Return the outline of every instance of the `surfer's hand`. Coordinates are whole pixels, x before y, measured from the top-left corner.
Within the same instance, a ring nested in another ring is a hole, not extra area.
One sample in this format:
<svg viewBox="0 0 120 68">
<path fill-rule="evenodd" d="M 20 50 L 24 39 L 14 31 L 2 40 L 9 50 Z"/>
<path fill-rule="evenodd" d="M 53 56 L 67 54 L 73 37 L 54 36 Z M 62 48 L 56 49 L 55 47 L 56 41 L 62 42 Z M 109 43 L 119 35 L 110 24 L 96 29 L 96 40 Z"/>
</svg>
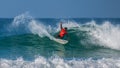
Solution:
<svg viewBox="0 0 120 68">
<path fill-rule="evenodd" d="M 62 22 L 60 22 L 60 25 L 62 25 Z"/>
</svg>

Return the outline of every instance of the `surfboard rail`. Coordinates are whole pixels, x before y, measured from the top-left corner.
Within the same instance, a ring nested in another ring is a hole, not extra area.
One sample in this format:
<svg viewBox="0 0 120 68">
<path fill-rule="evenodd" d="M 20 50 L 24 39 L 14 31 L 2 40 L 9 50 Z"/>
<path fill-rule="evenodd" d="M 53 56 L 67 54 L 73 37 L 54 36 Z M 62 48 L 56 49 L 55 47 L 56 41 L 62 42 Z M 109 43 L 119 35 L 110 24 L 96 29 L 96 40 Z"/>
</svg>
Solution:
<svg viewBox="0 0 120 68">
<path fill-rule="evenodd" d="M 57 38 L 53 38 L 53 40 L 61 44 L 67 44 L 68 42 L 69 41 Z"/>
</svg>

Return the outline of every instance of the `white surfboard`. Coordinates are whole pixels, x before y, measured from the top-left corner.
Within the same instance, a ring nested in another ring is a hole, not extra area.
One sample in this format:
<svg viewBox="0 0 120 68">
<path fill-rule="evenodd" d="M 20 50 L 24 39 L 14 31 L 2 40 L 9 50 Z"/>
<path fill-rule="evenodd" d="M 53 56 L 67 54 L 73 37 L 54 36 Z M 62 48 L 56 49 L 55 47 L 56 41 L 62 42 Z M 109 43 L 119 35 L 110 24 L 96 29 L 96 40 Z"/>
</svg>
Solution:
<svg viewBox="0 0 120 68">
<path fill-rule="evenodd" d="M 68 42 L 69 41 L 61 39 L 55 38 L 53 38 L 53 40 L 61 44 L 67 44 Z"/>
</svg>

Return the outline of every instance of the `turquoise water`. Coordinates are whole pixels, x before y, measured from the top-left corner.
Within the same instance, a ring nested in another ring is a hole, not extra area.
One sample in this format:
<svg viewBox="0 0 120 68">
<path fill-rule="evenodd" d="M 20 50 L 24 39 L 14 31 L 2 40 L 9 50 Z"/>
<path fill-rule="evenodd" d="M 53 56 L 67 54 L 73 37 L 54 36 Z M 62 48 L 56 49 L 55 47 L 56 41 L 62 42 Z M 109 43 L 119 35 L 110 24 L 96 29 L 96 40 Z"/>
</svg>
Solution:
<svg viewBox="0 0 120 68">
<path fill-rule="evenodd" d="M 120 57 L 119 59 L 120 53 L 120 41 L 119 43 L 120 37 L 120 23 L 119 25 L 120 19 L 118 18 L 92 18 L 94 19 L 88 18 L 79 18 L 63 19 L 45 18 L 35 19 L 31 16 L 27 14 L 22 14 L 12 19 L 6 18 L 1 18 L 0 21 L 0 59 L 1 57 L 0 64 L 0 68 L 90 68 L 88 67 L 95 68 L 119 68 L 120 66 Z M 69 43 L 63 45 L 56 42 L 51 39 L 52 36 L 56 36 L 59 32 L 60 30 L 59 26 L 59 22 L 63 22 L 63 27 L 68 27 L 68 39 Z"/>
</svg>

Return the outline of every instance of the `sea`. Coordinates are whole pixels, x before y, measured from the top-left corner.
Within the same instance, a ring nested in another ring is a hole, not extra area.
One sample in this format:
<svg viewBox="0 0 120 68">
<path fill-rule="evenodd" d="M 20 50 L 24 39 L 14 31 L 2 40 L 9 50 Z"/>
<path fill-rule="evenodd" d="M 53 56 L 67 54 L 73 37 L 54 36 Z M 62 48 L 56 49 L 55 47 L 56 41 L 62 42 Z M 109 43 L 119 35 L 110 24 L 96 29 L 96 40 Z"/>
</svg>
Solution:
<svg viewBox="0 0 120 68">
<path fill-rule="evenodd" d="M 0 68 L 120 68 L 120 18 L 35 18 L 29 14 L 28 13 L 24 13 L 18 15 L 13 18 L 0 18 Z M 60 22 L 62 22 L 62 26 L 68 28 L 67 32 L 68 34 L 68 39 L 66 40 L 70 41 L 66 44 L 61 44 L 57 42 L 56 42 L 50 37 L 55 37 L 59 34 L 60 28 Z"/>
</svg>

